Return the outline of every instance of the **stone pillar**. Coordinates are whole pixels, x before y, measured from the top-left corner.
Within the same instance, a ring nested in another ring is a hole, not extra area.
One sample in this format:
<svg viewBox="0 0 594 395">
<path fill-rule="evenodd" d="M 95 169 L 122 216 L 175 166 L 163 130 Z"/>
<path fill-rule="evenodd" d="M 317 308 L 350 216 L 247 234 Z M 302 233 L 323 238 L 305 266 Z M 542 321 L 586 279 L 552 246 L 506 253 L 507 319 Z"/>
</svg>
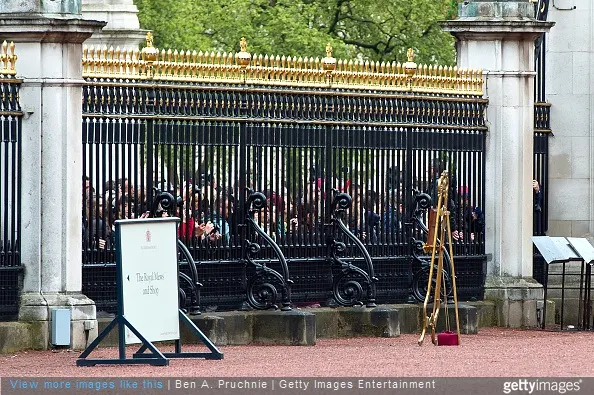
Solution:
<svg viewBox="0 0 594 395">
<path fill-rule="evenodd" d="M 101 31 L 94 33 L 92 37 L 85 41 L 85 45 L 98 45 L 117 48 L 138 48 L 140 44 L 145 42 L 147 30 L 141 30 L 138 18 L 138 9 L 134 4 L 132 0 L 82 0 L 82 15 L 87 19 L 106 21 L 108 23 Z"/>
<path fill-rule="evenodd" d="M 486 252 L 489 257 L 485 299 L 493 299 L 500 303 L 500 324 L 507 326 L 535 326 L 537 299 L 542 300 L 542 287 L 532 279 L 532 224 L 533 208 L 532 177 L 533 167 L 534 41 L 540 34 L 549 30 L 553 23 L 536 21 L 534 4 L 526 0 L 521 1 L 503 0 L 498 1 L 476 0 L 467 0 L 459 4 L 459 19 L 444 23 L 444 28 L 457 38 L 458 68 L 479 68 L 485 70 L 486 87 L 485 93 L 489 101 L 487 116 L 489 128 L 486 145 L 486 168 L 485 185 L 486 205 L 484 209 L 486 221 Z"/>
<path fill-rule="evenodd" d="M 82 42 L 103 26 L 103 22 L 83 20 L 80 11 L 80 0 L 23 0 L 16 2 L 0 2 L 0 40 L 15 41 L 18 58 L 16 68 L 18 77 L 23 79 L 20 101 L 24 114 L 22 129 L 22 207 L 21 261 L 25 269 L 19 316 L 20 321 L 35 322 L 41 330 L 37 347 L 49 347 L 51 310 L 55 308 L 67 308 L 71 310 L 71 348 L 84 348 L 88 339 L 96 335 L 96 314 L 94 302 L 81 293 L 82 197 L 82 141 L 81 136 L 82 114 Z"/>
</svg>

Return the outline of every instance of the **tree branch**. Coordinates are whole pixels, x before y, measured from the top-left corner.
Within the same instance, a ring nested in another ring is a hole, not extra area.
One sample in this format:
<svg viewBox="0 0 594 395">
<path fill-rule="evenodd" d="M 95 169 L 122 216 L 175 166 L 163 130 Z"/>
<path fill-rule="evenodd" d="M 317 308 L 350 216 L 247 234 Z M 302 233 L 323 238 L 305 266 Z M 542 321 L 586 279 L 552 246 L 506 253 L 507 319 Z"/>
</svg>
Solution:
<svg viewBox="0 0 594 395">
<path fill-rule="evenodd" d="M 379 54 L 380 53 L 379 46 L 382 43 L 380 42 L 373 44 L 371 44 L 355 40 L 345 39 L 341 40 L 346 44 L 353 45 L 363 48 L 370 49 Z"/>
<path fill-rule="evenodd" d="M 333 15 L 332 21 L 329 28 L 329 33 L 335 33 L 335 30 L 338 24 L 343 18 L 341 18 L 341 10 L 342 6 L 344 3 L 350 1 L 348 0 L 338 0 L 337 3 L 335 11 Z"/>
</svg>

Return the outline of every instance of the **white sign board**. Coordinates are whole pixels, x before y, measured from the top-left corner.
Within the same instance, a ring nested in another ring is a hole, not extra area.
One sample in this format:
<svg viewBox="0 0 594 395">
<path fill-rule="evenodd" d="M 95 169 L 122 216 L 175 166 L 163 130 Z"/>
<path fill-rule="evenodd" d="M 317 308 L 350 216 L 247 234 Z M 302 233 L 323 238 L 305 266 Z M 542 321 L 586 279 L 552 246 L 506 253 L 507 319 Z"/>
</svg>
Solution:
<svg viewBox="0 0 594 395">
<path fill-rule="evenodd" d="M 567 240 L 572 246 L 585 263 L 590 264 L 594 263 L 594 246 L 585 238 L 578 238 L 568 237 Z"/>
<path fill-rule="evenodd" d="M 177 218 L 159 218 L 155 219 L 121 220 L 116 222 L 116 236 L 118 240 L 118 248 L 121 279 L 121 313 L 141 335 L 151 342 L 173 340 L 179 339 L 178 271 L 177 260 Z M 127 345 L 142 342 L 126 327 L 125 341 Z"/>
</svg>

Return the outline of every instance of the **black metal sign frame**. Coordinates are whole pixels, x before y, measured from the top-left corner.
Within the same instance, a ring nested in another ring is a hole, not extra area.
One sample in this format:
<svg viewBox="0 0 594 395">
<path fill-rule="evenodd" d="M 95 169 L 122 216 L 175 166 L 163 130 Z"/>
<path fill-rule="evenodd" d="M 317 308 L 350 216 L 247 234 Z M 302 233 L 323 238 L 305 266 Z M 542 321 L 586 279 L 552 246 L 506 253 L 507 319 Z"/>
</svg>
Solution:
<svg viewBox="0 0 594 395">
<path fill-rule="evenodd" d="M 174 347 L 175 351 L 170 353 L 163 353 L 150 341 L 143 336 L 125 316 L 123 302 L 122 263 L 121 244 L 121 222 L 116 221 L 115 235 L 116 247 L 116 259 L 118 302 L 118 313 L 112 321 L 81 354 L 76 362 L 77 366 L 94 366 L 100 364 L 147 364 L 155 366 L 169 366 L 169 358 L 188 358 L 223 359 L 223 354 L 186 315 L 178 308 L 179 318 L 201 341 L 211 351 L 207 353 L 182 352 L 182 344 L 181 339 L 175 340 Z M 86 358 L 117 325 L 118 331 L 118 358 L 94 359 Z M 141 341 L 141 348 L 133 354 L 131 359 L 127 358 L 126 353 L 125 331 L 126 327 Z M 149 218 L 136 220 L 135 223 L 142 222 L 170 222 L 179 223 L 181 219 L 174 217 L 164 219 L 154 219 Z M 179 265 L 176 264 L 176 276 L 179 276 Z M 148 349 L 150 353 L 145 352 Z"/>
</svg>

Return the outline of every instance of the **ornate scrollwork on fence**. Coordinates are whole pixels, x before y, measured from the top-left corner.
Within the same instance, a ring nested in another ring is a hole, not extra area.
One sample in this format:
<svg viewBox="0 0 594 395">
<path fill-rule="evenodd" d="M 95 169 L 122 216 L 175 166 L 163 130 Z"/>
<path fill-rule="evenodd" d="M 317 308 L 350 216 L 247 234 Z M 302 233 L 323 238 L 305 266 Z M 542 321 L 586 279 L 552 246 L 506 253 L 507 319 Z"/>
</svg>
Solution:
<svg viewBox="0 0 594 395">
<path fill-rule="evenodd" d="M 174 214 L 175 208 L 178 202 L 178 199 L 174 198 L 173 195 L 167 192 L 163 192 L 157 191 L 153 201 L 151 213 L 153 217 L 161 217 L 163 212 L 167 212 L 170 217 Z"/>
<path fill-rule="evenodd" d="M 409 223 L 412 228 L 412 236 L 410 241 L 412 245 L 412 256 L 413 260 L 420 264 L 421 268 L 414 273 L 412 278 L 411 289 L 412 295 L 416 301 L 423 302 L 427 293 L 427 288 L 429 279 L 430 259 L 426 254 L 425 247 L 428 243 L 418 239 L 414 236 L 419 234 L 417 230 L 421 231 L 420 236 L 427 238 L 429 231 L 428 226 L 424 223 L 425 211 L 431 208 L 432 200 L 428 194 L 424 193 L 416 193 L 414 199 L 414 208 Z M 444 251 L 444 282 L 448 297 L 451 293 L 452 289 L 449 270 L 450 264 L 450 256 L 446 248 Z"/>
<path fill-rule="evenodd" d="M 187 248 L 182 241 L 178 239 L 177 241 L 178 251 L 180 256 L 188 265 L 190 272 L 190 276 L 180 271 L 179 274 L 179 280 L 187 285 L 190 290 L 190 296 L 189 301 L 185 291 L 180 284 L 179 291 L 180 298 L 179 303 L 181 309 L 193 315 L 200 314 L 200 288 L 204 285 L 198 281 L 198 274 L 196 264 L 192 256 Z M 180 259 L 178 257 L 178 264 L 180 263 Z"/>
<path fill-rule="evenodd" d="M 177 238 L 178 256 L 178 266 L 183 260 L 188 265 L 189 271 L 189 275 L 180 271 L 178 275 L 180 280 L 179 293 L 179 305 L 180 309 L 193 315 L 200 314 L 199 303 L 200 305 L 200 289 L 203 285 L 199 282 L 196 264 L 191 254 L 182 241 Z M 171 193 L 157 191 L 156 196 L 154 197 L 150 215 L 153 217 L 163 217 L 163 212 L 167 212 L 170 217 L 173 214 L 178 203 L 178 201 Z M 184 284 L 190 289 L 190 299 L 188 300 L 186 292 L 181 285 Z"/>
<path fill-rule="evenodd" d="M 351 207 L 351 197 L 345 193 L 336 193 L 332 205 L 332 234 L 329 235 L 327 242 L 329 249 L 329 259 L 332 264 L 340 268 L 340 274 L 333 278 L 333 295 L 337 303 L 344 306 L 362 305 L 364 288 L 361 282 L 361 278 L 367 291 L 366 299 L 367 299 L 366 307 L 375 307 L 375 282 L 378 281 L 374 274 L 373 264 L 370 255 L 362 243 L 346 226 L 343 221 L 343 217 L 347 209 Z M 367 271 L 340 258 L 339 254 L 343 253 L 346 249 L 345 243 L 338 241 L 339 234 L 343 234 L 353 243 L 363 256 Z"/>
<path fill-rule="evenodd" d="M 278 292 L 277 287 L 280 287 L 282 305 L 281 310 L 286 311 L 291 310 L 291 306 L 290 294 L 292 281 L 289 277 L 289 273 L 287 263 L 285 257 L 280 248 L 274 241 L 260 226 L 253 216 L 266 206 L 266 196 L 262 193 L 249 190 L 246 204 L 247 210 L 247 214 L 246 221 L 250 229 L 254 230 L 258 237 L 271 247 L 278 260 L 281 268 L 282 274 L 275 270 L 267 266 L 265 262 L 259 263 L 255 259 L 261 248 L 259 243 L 246 240 L 245 257 L 246 262 L 254 266 L 256 270 L 254 275 L 249 278 L 247 282 L 247 295 L 248 303 L 254 308 L 259 309 L 278 308 Z"/>
<path fill-rule="evenodd" d="M 424 216 L 424 212 L 431 207 L 432 202 L 431 198 L 428 194 L 424 193 L 416 193 L 415 195 L 414 202 L 415 206 L 412 212 L 412 222 L 413 227 L 417 227 L 423 231 L 423 233 L 428 234 L 428 229 L 423 220 Z M 424 243 L 420 241 L 421 245 Z"/>
</svg>

